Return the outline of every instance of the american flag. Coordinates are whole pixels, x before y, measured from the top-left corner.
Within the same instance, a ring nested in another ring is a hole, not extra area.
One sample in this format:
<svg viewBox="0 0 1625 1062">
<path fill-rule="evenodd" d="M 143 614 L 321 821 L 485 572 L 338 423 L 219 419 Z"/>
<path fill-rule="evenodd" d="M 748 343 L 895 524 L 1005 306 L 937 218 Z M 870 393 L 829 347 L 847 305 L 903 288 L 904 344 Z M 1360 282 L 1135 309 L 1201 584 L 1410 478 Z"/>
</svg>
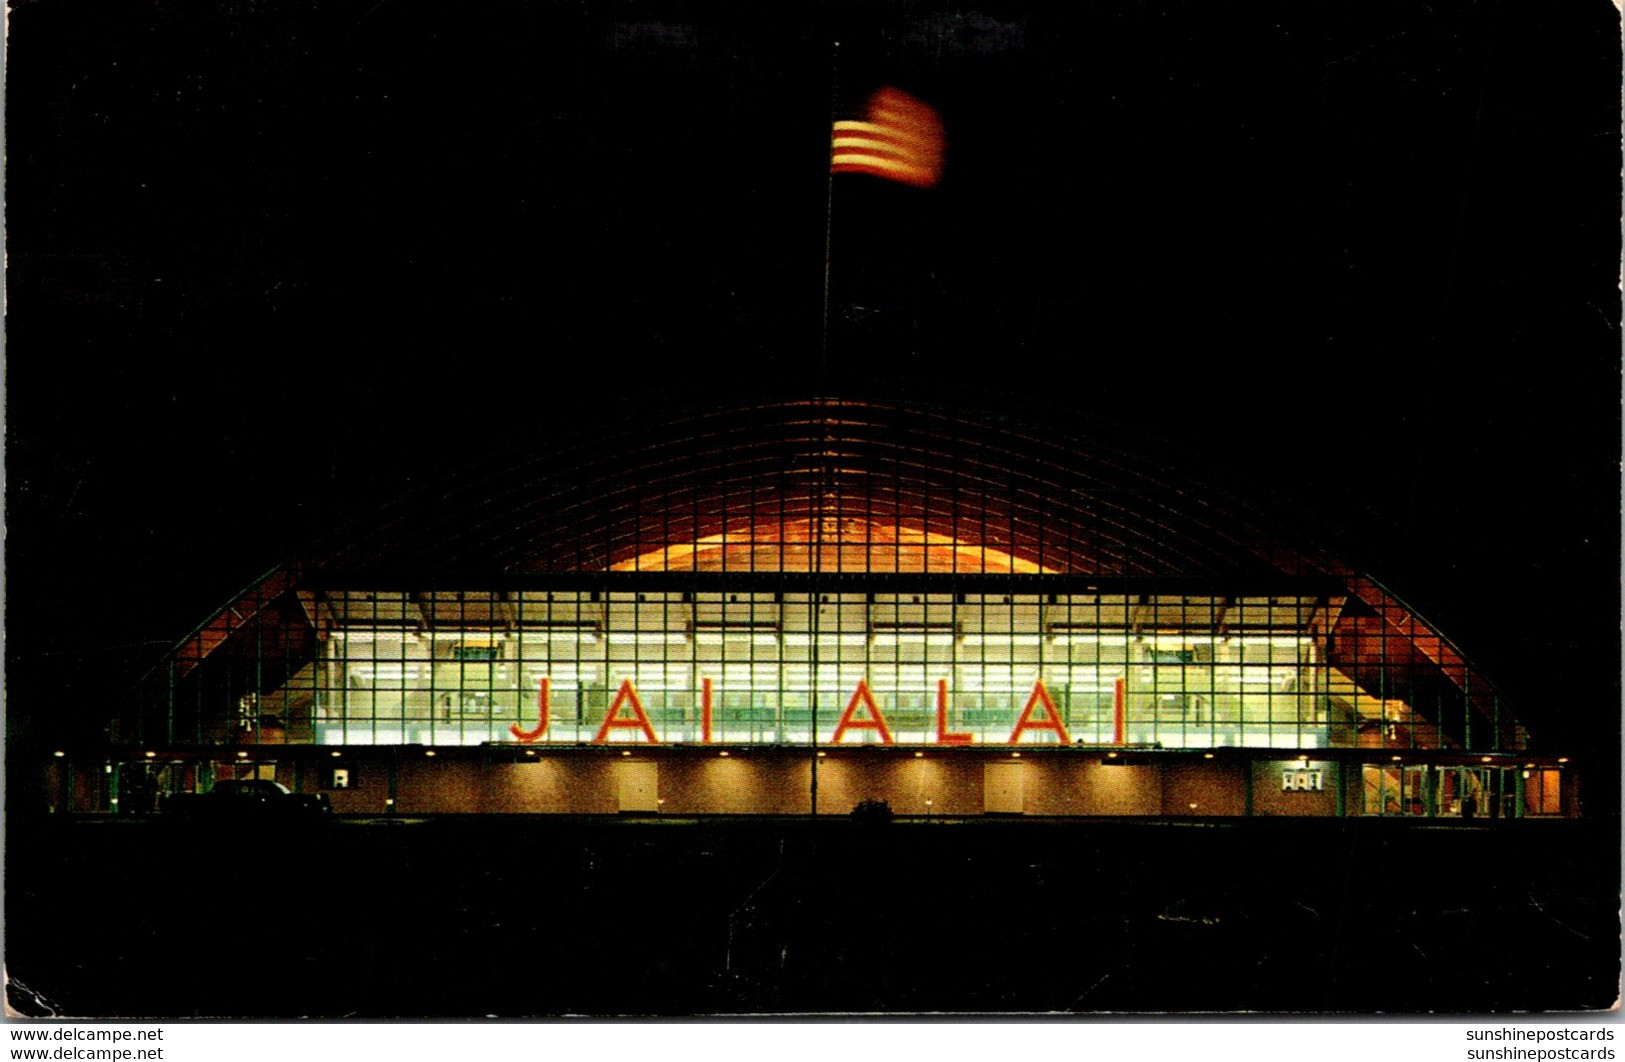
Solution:
<svg viewBox="0 0 1625 1062">
<path fill-rule="evenodd" d="M 932 107 L 895 88 L 883 87 L 869 98 L 863 120 L 839 120 L 833 126 L 831 169 L 833 173 L 865 173 L 923 188 L 935 185 L 941 176 L 945 143 L 941 120 Z"/>
</svg>

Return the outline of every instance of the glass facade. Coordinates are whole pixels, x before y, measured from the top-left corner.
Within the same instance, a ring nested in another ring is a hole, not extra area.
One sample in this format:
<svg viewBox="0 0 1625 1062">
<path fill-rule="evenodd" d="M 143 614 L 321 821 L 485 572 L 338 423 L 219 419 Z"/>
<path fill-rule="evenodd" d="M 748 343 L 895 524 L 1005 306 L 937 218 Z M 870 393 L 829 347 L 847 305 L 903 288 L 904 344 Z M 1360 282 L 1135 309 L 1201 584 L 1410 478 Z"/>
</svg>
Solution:
<svg viewBox="0 0 1625 1062">
<path fill-rule="evenodd" d="M 1171 599 L 1139 604 L 1124 596 L 813 593 L 577 592 L 427 594 L 422 607 L 465 621 L 424 631 L 402 624 L 418 607 L 407 594 L 351 592 L 329 598 L 336 618 L 309 676 L 310 711 L 283 722 L 283 740 L 333 744 L 648 741 L 648 732 L 628 722 L 645 716 L 657 741 L 807 744 L 818 741 L 922 743 L 938 743 L 944 734 L 965 735 L 976 744 L 1012 742 L 1306 748 L 1326 746 L 1332 737 L 1333 672 L 1309 631 L 1327 618 L 1314 598 Z M 1218 633 L 1220 612 L 1232 615 L 1231 625 Z"/>
<path fill-rule="evenodd" d="M 1565 814 L 1562 792 L 1562 767 L 1538 767 L 1531 763 L 1520 766 L 1459 766 L 1441 767 L 1423 764 L 1385 766 L 1367 765 L 1362 770 L 1363 800 L 1361 810 L 1363 814 L 1431 818 L 1504 818 L 1551 817 Z"/>
<path fill-rule="evenodd" d="M 164 703 L 129 721 L 131 740 L 234 744 L 437 745 L 623 743 L 1125 745 L 1176 749 L 1451 748 L 1515 752 L 1522 732 L 1492 725 L 1495 706 L 1444 683 L 1403 638 L 1367 635 L 1351 598 L 1323 593 L 1234 596 L 1116 592 L 997 593 L 975 580 L 926 577 L 901 590 L 859 590 L 855 580 L 819 580 L 833 589 L 774 590 L 727 575 L 681 575 L 687 589 L 673 589 L 671 574 L 607 573 L 595 586 L 503 591 L 318 590 L 275 578 L 228 613 L 229 629 L 196 635 L 169 663 Z M 1024 586 L 1058 585 L 1055 577 L 1028 576 Z"/>
</svg>

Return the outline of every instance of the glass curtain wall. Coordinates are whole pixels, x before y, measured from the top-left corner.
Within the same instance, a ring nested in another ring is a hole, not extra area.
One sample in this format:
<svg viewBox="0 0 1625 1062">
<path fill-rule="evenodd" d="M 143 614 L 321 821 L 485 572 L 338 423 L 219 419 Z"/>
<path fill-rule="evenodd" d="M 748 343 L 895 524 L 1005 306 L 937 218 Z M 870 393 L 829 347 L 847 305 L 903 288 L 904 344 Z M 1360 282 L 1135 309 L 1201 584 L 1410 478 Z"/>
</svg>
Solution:
<svg viewBox="0 0 1625 1062">
<path fill-rule="evenodd" d="M 978 744 L 1053 743 L 1310 748 L 1331 744 L 1334 674 L 1311 632 L 1325 606 L 1313 598 L 1204 599 L 1077 595 L 554 592 L 412 594 L 362 592 L 328 595 L 337 621 L 321 640 L 310 731 L 289 738 L 324 744 L 475 745 L 490 742 L 701 742 L 807 744 L 841 739 L 841 743 L 937 743 L 943 734 L 963 734 Z"/>
</svg>

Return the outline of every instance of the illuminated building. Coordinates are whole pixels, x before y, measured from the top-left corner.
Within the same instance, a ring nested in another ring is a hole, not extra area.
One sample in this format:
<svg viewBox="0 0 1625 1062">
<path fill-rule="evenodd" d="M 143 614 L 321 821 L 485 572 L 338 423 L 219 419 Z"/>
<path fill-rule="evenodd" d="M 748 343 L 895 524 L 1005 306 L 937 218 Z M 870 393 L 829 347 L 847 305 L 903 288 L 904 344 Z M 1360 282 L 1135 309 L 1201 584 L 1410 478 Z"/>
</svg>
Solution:
<svg viewBox="0 0 1625 1062">
<path fill-rule="evenodd" d="M 752 407 L 608 432 L 533 463 L 488 469 L 271 573 L 202 625 L 159 665 L 100 746 L 68 749 L 51 764 L 57 808 L 108 812 L 136 780 L 143 808 L 156 793 L 198 790 L 225 776 L 273 777 L 297 791 L 326 792 L 340 814 L 489 813 L 719 815 L 846 815 L 862 801 L 884 801 L 897 816 L 1386 816 L 1511 818 L 1575 815 L 1577 779 L 1566 757 L 1533 754 L 1511 707 L 1451 643 L 1376 582 L 1121 458 L 1073 448 L 1052 435 L 877 405 L 825 401 Z"/>
</svg>

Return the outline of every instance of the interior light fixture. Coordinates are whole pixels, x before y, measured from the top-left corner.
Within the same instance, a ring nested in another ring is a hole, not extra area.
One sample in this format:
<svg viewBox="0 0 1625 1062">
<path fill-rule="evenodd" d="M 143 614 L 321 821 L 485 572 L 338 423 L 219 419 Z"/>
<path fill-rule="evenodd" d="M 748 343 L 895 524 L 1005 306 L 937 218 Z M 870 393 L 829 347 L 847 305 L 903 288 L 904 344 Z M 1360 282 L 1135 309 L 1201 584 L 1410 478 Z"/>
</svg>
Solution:
<svg viewBox="0 0 1625 1062">
<path fill-rule="evenodd" d="M 620 754 L 624 757 L 630 757 L 632 753 L 628 750 L 622 750 Z"/>
<path fill-rule="evenodd" d="M 1210 760 L 1214 758 L 1214 754 L 1212 752 L 1208 752 L 1203 754 L 1203 758 Z"/>
<path fill-rule="evenodd" d="M 914 754 L 915 758 L 923 758 L 924 756 L 923 751 L 916 751 Z"/>
<path fill-rule="evenodd" d="M 1565 756 L 1556 758 L 1559 764 L 1563 764 L 1569 762 L 1569 757 Z"/>
<path fill-rule="evenodd" d="M 337 758 L 341 756 L 341 752 L 337 750 L 333 750 L 330 755 L 334 758 Z"/>
<path fill-rule="evenodd" d="M 1012 758 L 1020 758 L 1021 754 L 1020 752 L 1012 752 L 1011 755 Z"/>
<path fill-rule="evenodd" d="M 246 759 L 248 756 L 248 752 L 244 751 L 237 752 L 237 757 L 240 759 Z"/>
<path fill-rule="evenodd" d="M 53 753 L 54 757 L 60 758 L 65 757 L 65 751 L 58 750 Z"/>
<path fill-rule="evenodd" d="M 608 639 L 611 644 L 681 644 L 688 641 L 688 634 L 681 632 L 646 632 L 610 632 Z"/>
<path fill-rule="evenodd" d="M 427 757 L 432 757 L 436 755 L 435 750 L 431 749 L 424 750 Z"/>
<path fill-rule="evenodd" d="M 718 752 L 720 757 L 730 757 L 730 752 L 726 750 L 722 750 Z"/>
<path fill-rule="evenodd" d="M 156 757 L 156 753 L 152 751 L 148 751 L 144 754 L 147 759 L 152 759 Z"/>
<path fill-rule="evenodd" d="M 905 644 L 952 645 L 959 637 L 950 631 L 893 631 L 891 632 L 877 632 L 872 636 L 875 646 L 896 646 Z M 1038 644 L 1037 636 L 1034 636 L 1033 644 Z"/>
</svg>

